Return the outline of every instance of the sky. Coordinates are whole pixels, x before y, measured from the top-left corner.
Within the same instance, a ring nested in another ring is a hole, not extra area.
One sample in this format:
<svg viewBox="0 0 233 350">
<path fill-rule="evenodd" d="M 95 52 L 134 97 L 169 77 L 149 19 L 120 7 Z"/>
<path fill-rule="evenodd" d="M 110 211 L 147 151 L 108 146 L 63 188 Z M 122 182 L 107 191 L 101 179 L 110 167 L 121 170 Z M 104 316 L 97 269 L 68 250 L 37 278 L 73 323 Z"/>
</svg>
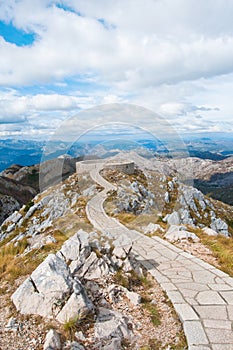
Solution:
<svg viewBox="0 0 233 350">
<path fill-rule="evenodd" d="M 60 1 L 38 0 L 0 0 L 0 138 L 19 138 L 46 139 L 55 132 L 66 120 L 89 108 L 108 103 L 123 103 L 132 104 L 148 108 L 167 120 L 179 134 L 205 132 L 233 132 L 233 0 L 68 0 Z"/>
</svg>

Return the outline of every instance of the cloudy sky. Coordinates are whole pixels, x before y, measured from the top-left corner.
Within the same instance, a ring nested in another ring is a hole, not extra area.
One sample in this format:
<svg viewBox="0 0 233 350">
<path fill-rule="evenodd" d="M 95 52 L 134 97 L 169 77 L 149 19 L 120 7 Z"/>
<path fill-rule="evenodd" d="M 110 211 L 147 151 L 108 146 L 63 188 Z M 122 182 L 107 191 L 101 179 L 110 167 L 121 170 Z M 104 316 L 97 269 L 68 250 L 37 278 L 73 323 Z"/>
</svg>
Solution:
<svg viewBox="0 0 233 350">
<path fill-rule="evenodd" d="M 233 132 L 233 0 L 68 0 L 60 1 L 38 0 L 0 0 L 0 137 L 45 138 L 61 125 L 63 121 L 83 110 L 100 104 L 124 102 L 149 108 L 168 120 L 179 133 L 206 132 Z"/>
</svg>

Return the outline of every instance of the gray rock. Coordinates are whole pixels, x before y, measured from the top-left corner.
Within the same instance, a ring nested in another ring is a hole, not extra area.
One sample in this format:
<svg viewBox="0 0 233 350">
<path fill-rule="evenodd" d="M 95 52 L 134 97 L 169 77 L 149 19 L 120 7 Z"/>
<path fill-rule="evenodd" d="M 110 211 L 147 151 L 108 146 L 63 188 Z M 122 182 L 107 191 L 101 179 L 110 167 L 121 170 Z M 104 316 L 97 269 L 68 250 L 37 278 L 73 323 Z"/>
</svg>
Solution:
<svg viewBox="0 0 233 350">
<path fill-rule="evenodd" d="M 43 350 L 58 350 L 62 349 L 60 338 L 59 334 L 53 329 L 50 329 L 48 333 L 46 335 L 45 341 L 44 345 Z"/>
<path fill-rule="evenodd" d="M 168 223 L 170 225 L 180 225 L 181 223 L 181 221 L 179 213 L 176 211 L 172 212 L 174 213 L 168 214 L 166 215 L 164 219 L 164 221 Z"/>
<path fill-rule="evenodd" d="M 158 224 L 157 224 L 152 223 L 148 224 L 146 228 L 144 230 L 145 234 L 153 233 L 154 232 L 158 230 L 164 231 L 163 230 L 163 228 Z"/>
<path fill-rule="evenodd" d="M 193 220 L 190 215 L 190 211 L 187 209 L 183 209 L 182 207 L 179 211 L 180 216 L 180 220 L 182 224 L 184 224 L 194 226 Z M 198 213 L 195 214 L 198 215 Z"/>
<path fill-rule="evenodd" d="M 229 236 L 228 227 L 228 226 L 222 219 L 218 218 L 213 218 L 210 226 L 211 229 L 225 236 Z"/>
<path fill-rule="evenodd" d="M 12 331 L 17 332 L 20 326 L 20 325 L 17 320 L 16 318 L 12 317 L 11 317 L 8 322 L 6 326 L 5 325 L 5 330 L 8 331 Z"/>
<path fill-rule="evenodd" d="M 126 297 L 128 298 L 131 303 L 132 304 L 136 306 L 138 306 L 141 302 L 141 297 L 138 293 L 131 291 L 127 290 L 126 288 L 123 289 L 126 289 L 125 292 Z"/>
<path fill-rule="evenodd" d="M 218 234 L 216 231 L 208 227 L 205 227 L 202 229 L 203 233 L 204 233 L 210 236 L 217 236 Z"/>
<path fill-rule="evenodd" d="M 80 268 L 75 271 L 75 275 L 79 277 L 84 277 L 88 280 L 92 280 L 100 278 L 109 274 L 110 270 L 108 265 L 102 258 L 98 258 L 95 252 L 92 252 L 88 258 L 86 259 L 84 264 Z"/>
<path fill-rule="evenodd" d="M 75 341 L 71 342 L 68 346 L 67 348 L 66 346 L 64 350 L 85 350 L 84 346 L 83 346 L 79 343 Z"/>
<path fill-rule="evenodd" d="M 36 269 L 14 293 L 11 298 L 18 311 L 19 311 L 23 314 L 37 314 L 43 316 L 51 316 L 53 313 L 53 306 L 58 302 L 56 301 L 61 300 L 67 295 L 69 295 L 72 287 L 72 280 L 69 271 L 69 269 L 64 260 L 53 254 L 50 254 Z"/>
<path fill-rule="evenodd" d="M 20 205 L 18 201 L 14 198 L 10 196 L 0 194 L 0 224 L 6 225 L 6 223 L 4 222 L 7 217 L 16 211 L 20 209 Z"/>
<path fill-rule="evenodd" d="M 62 309 L 58 314 L 56 318 L 60 323 L 64 323 L 71 319 L 77 319 L 77 321 L 81 319 L 86 316 L 89 312 L 93 310 L 93 305 L 89 298 L 88 297 L 84 288 L 81 284 L 80 282 L 76 281 L 73 287 L 74 288 L 74 292 L 70 297 L 63 308 Z"/>
<path fill-rule="evenodd" d="M 164 196 L 165 203 L 169 203 L 170 201 L 170 197 L 169 192 L 166 192 Z"/>
<path fill-rule="evenodd" d="M 130 339 L 131 337 L 131 332 L 128 327 L 128 319 L 120 313 L 115 311 L 100 307 L 99 310 L 99 314 L 97 317 L 97 319 L 94 327 L 95 331 L 95 337 L 98 339 L 102 339 L 117 338 L 121 339 L 123 338 Z"/>
<path fill-rule="evenodd" d="M 199 242 L 199 238 L 193 233 L 189 231 L 187 231 L 186 227 L 182 226 L 175 225 L 171 225 L 165 235 L 165 238 L 171 242 L 180 241 L 186 239 L 191 239 L 195 242 Z"/>
<path fill-rule="evenodd" d="M 75 336 L 78 340 L 85 341 L 86 339 L 86 338 L 83 333 L 82 331 L 77 331 L 76 333 L 75 331 Z"/>
<path fill-rule="evenodd" d="M 121 343 L 121 339 L 119 338 L 114 338 L 110 340 L 109 340 L 106 345 L 105 345 L 101 348 L 104 350 L 118 350 L 122 349 Z"/>
</svg>

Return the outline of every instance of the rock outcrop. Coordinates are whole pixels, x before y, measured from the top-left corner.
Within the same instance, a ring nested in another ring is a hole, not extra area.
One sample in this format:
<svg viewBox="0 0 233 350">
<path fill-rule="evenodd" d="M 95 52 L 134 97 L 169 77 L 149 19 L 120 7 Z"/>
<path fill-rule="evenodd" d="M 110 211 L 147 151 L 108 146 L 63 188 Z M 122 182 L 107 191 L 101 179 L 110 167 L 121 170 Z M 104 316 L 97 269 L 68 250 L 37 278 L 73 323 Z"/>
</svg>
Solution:
<svg viewBox="0 0 233 350">
<path fill-rule="evenodd" d="M 177 191 L 177 196 L 175 204 L 171 202 L 169 207 L 169 201 L 166 205 L 166 208 L 169 208 L 170 213 L 166 214 L 163 220 L 170 225 L 189 225 L 193 227 L 198 227 L 202 228 L 206 226 L 210 228 L 219 234 L 226 236 L 230 236 L 228 229 L 228 224 L 219 217 L 217 216 L 216 211 L 217 211 L 213 203 L 203 195 L 200 191 L 195 188 L 181 184 L 178 184 Z M 172 192 L 171 186 L 168 186 Z"/>
</svg>

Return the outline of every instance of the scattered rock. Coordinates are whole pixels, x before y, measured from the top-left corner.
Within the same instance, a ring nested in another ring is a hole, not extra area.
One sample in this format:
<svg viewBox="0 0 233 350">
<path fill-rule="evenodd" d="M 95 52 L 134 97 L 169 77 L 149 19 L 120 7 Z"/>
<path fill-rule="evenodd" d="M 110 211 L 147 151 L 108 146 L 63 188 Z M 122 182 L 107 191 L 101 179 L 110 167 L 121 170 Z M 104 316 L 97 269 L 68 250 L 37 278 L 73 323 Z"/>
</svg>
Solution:
<svg viewBox="0 0 233 350">
<path fill-rule="evenodd" d="M 216 231 L 208 227 L 205 227 L 202 229 L 203 233 L 204 233 L 210 236 L 217 236 L 218 234 Z"/>
<path fill-rule="evenodd" d="M 161 231 L 165 231 L 164 230 L 159 224 L 149 223 L 147 227 L 144 230 L 145 234 L 149 234 L 159 230 Z"/>
<path fill-rule="evenodd" d="M 165 235 L 165 238 L 171 242 L 174 242 L 184 240 L 191 239 L 195 242 L 199 242 L 199 238 L 193 233 L 187 230 L 185 226 L 171 225 Z"/>
<path fill-rule="evenodd" d="M 179 213 L 176 211 L 172 212 L 174 213 L 168 214 L 167 214 L 163 220 L 169 224 L 170 225 L 180 225 L 181 223 L 181 221 Z"/>
<path fill-rule="evenodd" d="M 73 287 L 74 288 L 74 292 L 67 301 L 62 309 L 58 314 L 56 318 L 60 323 L 64 323 L 71 319 L 77 319 L 77 321 L 81 319 L 87 315 L 93 308 L 93 304 L 92 303 L 88 297 L 84 288 L 81 284 L 80 282 L 76 281 Z"/>
<path fill-rule="evenodd" d="M 8 322 L 6 326 L 5 325 L 5 330 L 8 331 L 12 331 L 17 332 L 19 330 L 20 326 L 20 325 L 17 320 L 16 318 L 12 317 L 11 317 Z"/>
<path fill-rule="evenodd" d="M 102 349 L 105 350 L 118 350 L 122 349 L 121 344 L 121 339 L 119 338 L 112 338 L 112 339 L 108 341 L 106 345 L 104 345 Z"/>
<path fill-rule="evenodd" d="M 121 339 L 123 338 L 130 339 L 131 337 L 131 332 L 129 328 L 128 327 L 128 319 L 125 317 L 120 313 L 116 311 L 110 310 L 106 308 L 100 307 L 96 322 L 95 323 L 95 335 L 97 339 L 102 339 L 117 338 Z"/>
<path fill-rule="evenodd" d="M 62 349 L 60 338 L 60 336 L 54 329 L 50 329 L 46 336 L 44 345 L 43 350 L 58 350 Z"/>
<path fill-rule="evenodd" d="M 218 218 L 213 218 L 211 223 L 210 228 L 220 234 L 225 235 L 223 236 L 228 236 L 230 235 L 228 231 L 228 226 L 222 219 Z"/>
</svg>

